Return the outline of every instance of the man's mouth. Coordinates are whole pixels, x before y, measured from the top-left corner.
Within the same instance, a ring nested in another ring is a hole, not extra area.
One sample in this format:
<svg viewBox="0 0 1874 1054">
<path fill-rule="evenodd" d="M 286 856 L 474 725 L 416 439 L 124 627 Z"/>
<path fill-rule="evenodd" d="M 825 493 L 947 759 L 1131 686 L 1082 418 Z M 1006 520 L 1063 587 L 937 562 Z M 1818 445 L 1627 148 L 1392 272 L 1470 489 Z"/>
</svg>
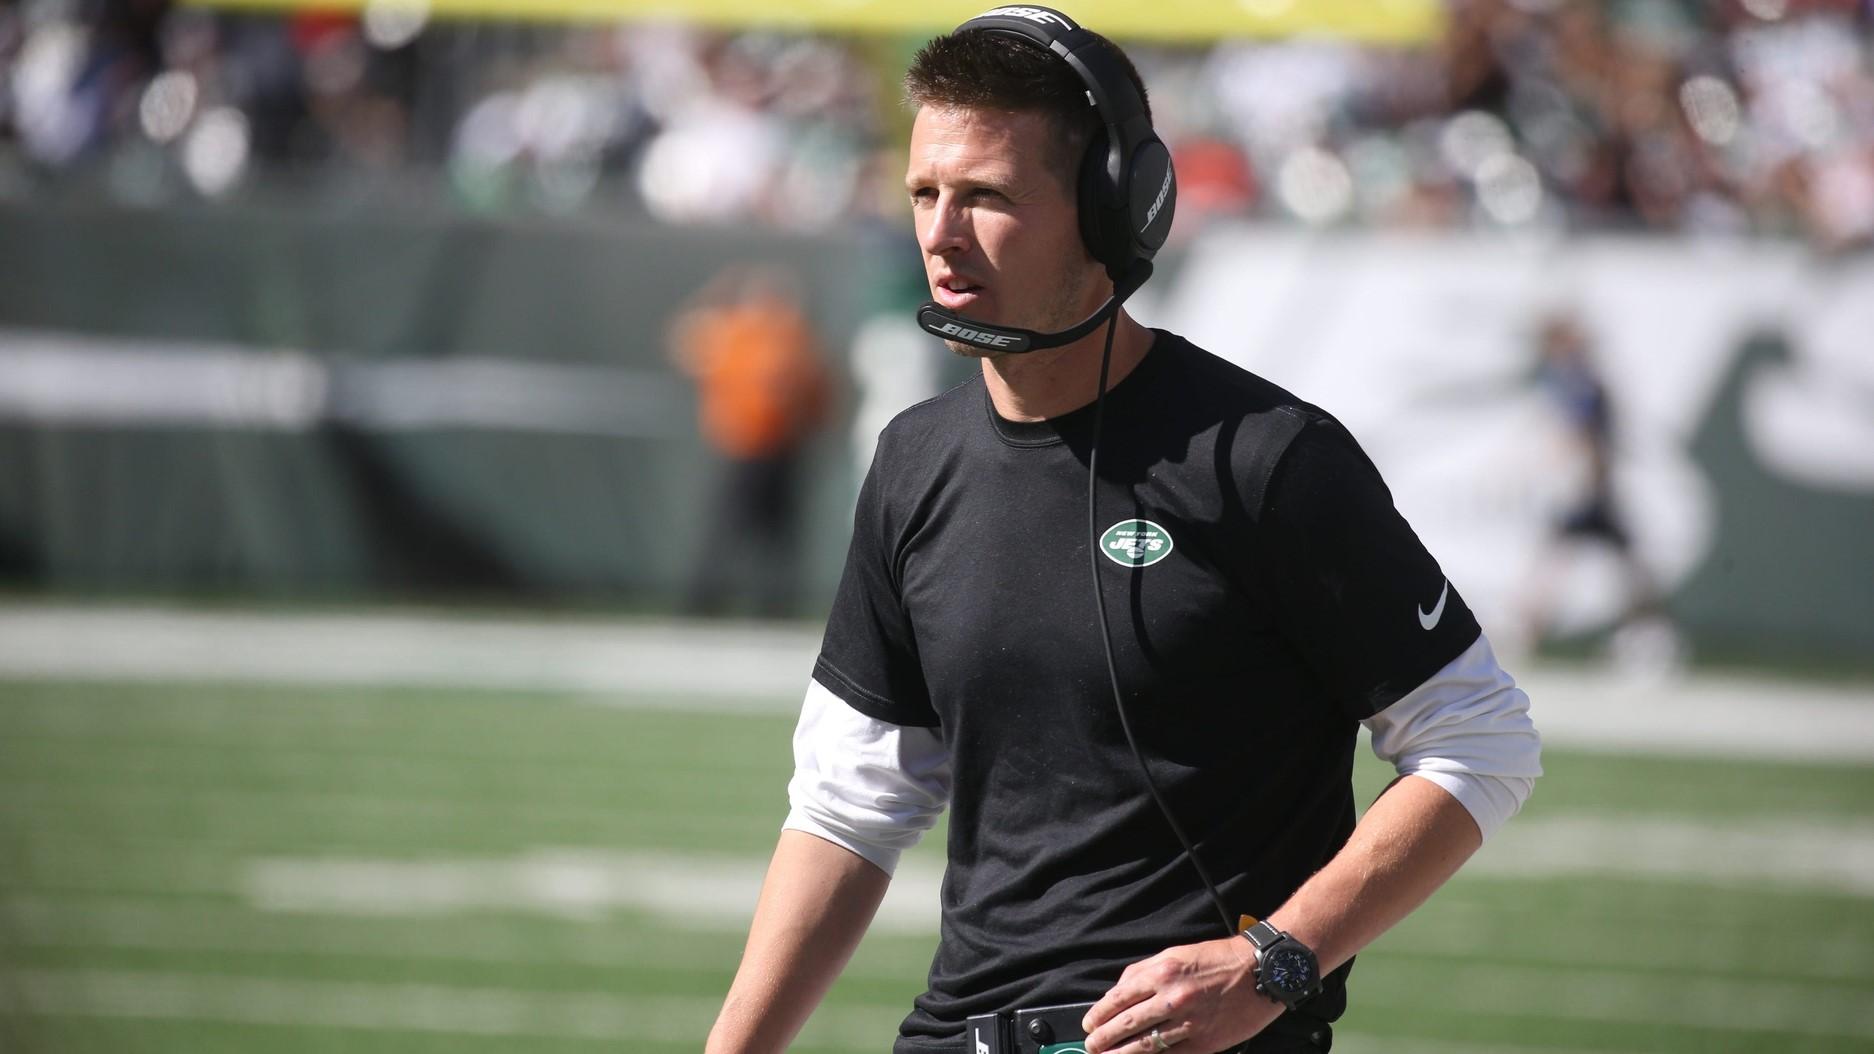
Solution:
<svg viewBox="0 0 1874 1054">
<path fill-rule="evenodd" d="M 947 309 L 956 310 L 966 307 L 976 301 L 983 287 L 960 277 L 953 276 L 939 280 L 934 289 L 935 298 L 939 304 Z"/>
</svg>

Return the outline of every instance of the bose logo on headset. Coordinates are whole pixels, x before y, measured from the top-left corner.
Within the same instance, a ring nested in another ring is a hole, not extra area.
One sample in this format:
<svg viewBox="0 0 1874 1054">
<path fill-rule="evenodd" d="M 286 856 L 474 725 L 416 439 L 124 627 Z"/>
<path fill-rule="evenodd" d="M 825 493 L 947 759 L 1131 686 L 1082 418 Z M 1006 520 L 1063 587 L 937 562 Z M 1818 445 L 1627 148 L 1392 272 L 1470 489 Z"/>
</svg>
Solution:
<svg viewBox="0 0 1874 1054">
<path fill-rule="evenodd" d="M 981 18 L 996 16 L 1015 17 L 1042 24 L 1055 23 L 1070 31 L 1078 28 L 1061 13 L 1042 8 L 1023 6 L 1005 6 L 988 11 L 976 17 Z"/>
<path fill-rule="evenodd" d="M 945 335 L 952 336 L 964 341 L 984 346 L 1005 347 L 1019 339 L 1011 335 L 996 334 L 961 326 L 953 322 L 947 323 L 937 328 Z"/>
<path fill-rule="evenodd" d="M 1144 224 L 1140 228 L 1141 232 L 1150 226 L 1166 201 L 1173 182 L 1173 170 L 1168 167 L 1163 181 L 1152 204 L 1147 211 Z"/>
</svg>

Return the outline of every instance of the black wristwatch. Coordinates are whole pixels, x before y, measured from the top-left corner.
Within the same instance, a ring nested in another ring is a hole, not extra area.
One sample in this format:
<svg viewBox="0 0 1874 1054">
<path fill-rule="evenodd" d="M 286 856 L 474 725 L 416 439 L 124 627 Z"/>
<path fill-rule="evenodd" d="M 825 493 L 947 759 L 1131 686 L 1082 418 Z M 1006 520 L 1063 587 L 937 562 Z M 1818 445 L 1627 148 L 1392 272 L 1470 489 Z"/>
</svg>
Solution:
<svg viewBox="0 0 1874 1054">
<path fill-rule="evenodd" d="M 1320 992 L 1322 987 L 1317 957 L 1308 946 L 1264 921 L 1257 921 L 1241 930 L 1241 934 L 1255 949 L 1257 963 L 1255 969 L 1256 991 L 1292 1009 L 1300 1002 Z"/>
</svg>

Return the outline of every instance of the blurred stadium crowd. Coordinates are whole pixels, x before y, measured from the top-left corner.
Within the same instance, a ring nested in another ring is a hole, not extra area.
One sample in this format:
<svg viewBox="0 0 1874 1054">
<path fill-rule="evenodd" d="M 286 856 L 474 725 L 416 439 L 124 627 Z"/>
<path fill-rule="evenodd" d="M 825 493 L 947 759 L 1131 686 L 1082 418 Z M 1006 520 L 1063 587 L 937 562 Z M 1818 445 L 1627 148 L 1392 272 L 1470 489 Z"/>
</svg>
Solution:
<svg viewBox="0 0 1874 1054">
<path fill-rule="evenodd" d="M 92 192 L 135 204 L 265 193 L 268 188 L 443 198 L 470 210 L 559 212 L 618 207 L 677 222 L 758 223 L 813 229 L 874 216 L 897 222 L 902 113 L 893 81 L 913 41 L 713 30 L 666 24 L 561 24 L 433 19 L 420 0 L 380 0 L 351 13 L 229 14 L 157 0 L 27 0 L 0 7 L 0 197 Z M 1405 49 L 1314 38 L 1138 48 L 1162 130 L 1178 155 L 1183 227 L 1216 212 L 1378 227 L 1557 226 L 1796 236 L 1830 252 L 1874 242 L 1874 0 L 1454 0 L 1442 39 Z"/>
</svg>

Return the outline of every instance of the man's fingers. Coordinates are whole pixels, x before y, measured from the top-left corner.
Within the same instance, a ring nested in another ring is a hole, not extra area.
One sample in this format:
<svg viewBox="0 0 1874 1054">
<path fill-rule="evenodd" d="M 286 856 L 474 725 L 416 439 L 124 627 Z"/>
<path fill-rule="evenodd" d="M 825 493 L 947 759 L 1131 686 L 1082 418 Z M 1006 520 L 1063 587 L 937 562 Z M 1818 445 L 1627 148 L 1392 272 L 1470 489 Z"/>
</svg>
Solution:
<svg viewBox="0 0 1874 1054">
<path fill-rule="evenodd" d="M 1122 992 L 1118 986 L 1107 992 L 1099 1001 L 1095 1003 L 1083 1017 L 1082 1030 L 1090 1037 L 1099 1029 L 1136 1002 L 1135 998 Z"/>
<path fill-rule="evenodd" d="M 1154 987 L 1144 982 L 1140 963 L 1126 968 L 1120 980 L 1097 1001 L 1083 1017 L 1082 1030 L 1090 1035 L 1097 1029 L 1119 1014 L 1152 994 Z"/>
<path fill-rule="evenodd" d="M 1189 1020 L 1172 1021 L 1166 1020 L 1146 1028 L 1125 1037 L 1112 1047 L 1097 1046 L 1089 1036 L 1088 1050 L 1108 1054 L 1156 1054 L 1162 1049 L 1168 1049 L 1189 1040 L 1197 1030 L 1195 1024 Z M 1154 1030 L 1158 1033 L 1163 1045 L 1152 1037 Z"/>
<path fill-rule="evenodd" d="M 1089 1054 L 1127 1050 L 1134 1040 L 1146 1040 L 1146 1049 L 1150 1049 L 1149 1035 L 1153 1028 L 1159 1028 L 1167 1043 L 1176 1041 L 1173 1028 L 1173 1004 L 1160 994 L 1151 994 L 1117 1011 L 1095 1028 L 1087 1030 Z M 1189 1021 L 1177 1023 L 1188 1032 Z"/>
</svg>

